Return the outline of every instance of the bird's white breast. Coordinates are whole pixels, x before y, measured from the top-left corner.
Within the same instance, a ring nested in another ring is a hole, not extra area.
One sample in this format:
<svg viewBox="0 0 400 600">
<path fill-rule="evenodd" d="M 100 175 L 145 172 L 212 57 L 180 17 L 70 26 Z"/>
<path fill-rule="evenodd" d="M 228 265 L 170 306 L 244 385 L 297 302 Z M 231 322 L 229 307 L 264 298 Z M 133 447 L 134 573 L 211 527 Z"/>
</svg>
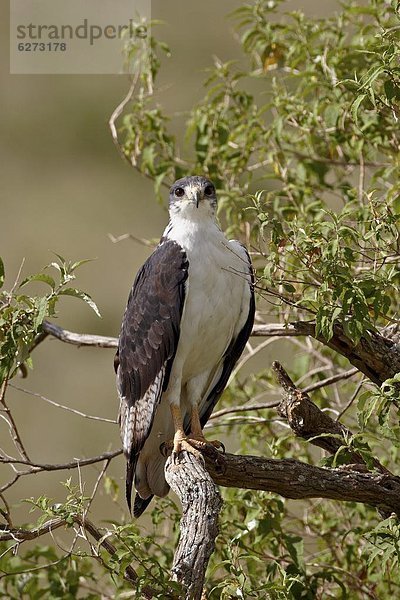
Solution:
<svg viewBox="0 0 400 600">
<path fill-rule="evenodd" d="M 247 320 L 250 294 L 249 281 L 250 276 L 248 260 L 245 251 L 238 242 L 227 240 L 214 221 L 196 222 L 184 220 L 172 224 L 168 232 L 168 238 L 173 239 L 181 245 L 188 257 L 189 267 L 183 315 L 181 320 L 180 337 L 175 362 L 182 367 L 182 384 L 203 372 L 214 369 L 220 362 L 233 337 L 237 336 Z"/>
</svg>

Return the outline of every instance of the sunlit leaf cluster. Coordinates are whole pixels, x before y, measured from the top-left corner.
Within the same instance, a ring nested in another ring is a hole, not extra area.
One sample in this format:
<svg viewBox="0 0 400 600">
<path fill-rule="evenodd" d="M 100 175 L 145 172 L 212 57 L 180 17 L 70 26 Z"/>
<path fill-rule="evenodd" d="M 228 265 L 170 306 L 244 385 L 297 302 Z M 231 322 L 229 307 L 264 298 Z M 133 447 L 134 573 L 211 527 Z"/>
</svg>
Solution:
<svg viewBox="0 0 400 600">
<path fill-rule="evenodd" d="M 73 262 L 66 261 L 62 256 L 57 256 L 58 260 L 50 263 L 39 273 L 27 277 L 20 282 L 16 281 L 10 291 L 4 290 L 0 292 L 0 384 L 13 377 L 17 370 L 24 365 L 31 367 L 32 363 L 30 355 L 38 335 L 42 334 L 42 324 L 45 318 L 56 316 L 56 306 L 61 296 L 71 296 L 82 300 L 100 317 L 99 311 L 95 303 L 88 294 L 69 285 L 75 278 L 75 271 L 89 260 Z M 33 282 L 44 283 L 50 290 L 44 295 L 26 295 L 24 287 Z M 0 258 L 0 288 L 4 282 L 4 265 Z M 56 271 L 56 277 L 49 274 Z"/>
</svg>

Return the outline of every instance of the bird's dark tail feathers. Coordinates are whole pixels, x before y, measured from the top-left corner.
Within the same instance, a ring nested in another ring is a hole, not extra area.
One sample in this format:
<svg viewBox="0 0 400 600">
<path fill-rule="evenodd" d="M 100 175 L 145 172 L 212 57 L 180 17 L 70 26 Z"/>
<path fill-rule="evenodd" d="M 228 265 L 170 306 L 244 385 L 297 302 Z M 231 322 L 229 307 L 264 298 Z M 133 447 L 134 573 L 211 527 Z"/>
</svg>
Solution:
<svg viewBox="0 0 400 600">
<path fill-rule="evenodd" d="M 128 505 L 129 511 L 132 515 L 132 507 L 131 503 L 132 491 L 133 481 L 136 465 L 137 460 L 131 456 L 127 461 L 126 478 L 126 500 Z"/>
<path fill-rule="evenodd" d="M 128 505 L 129 511 L 132 515 L 132 492 L 133 484 L 138 457 L 138 455 L 132 453 L 127 461 L 126 480 L 126 500 Z M 136 519 L 143 513 L 153 498 L 153 494 L 146 499 L 142 499 L 137 493 L 134 502 L 133 511 L 133 515 Z"/>
<path fill-rule="evenodd" d="M 153 497 L 153 495 L 152 495 L 145 499 L 143 499 L 138 495 L 140 494 L 136 494 L 134 502 L 133 515 L 136 518 L 140 517 L 141 515 L 145 510 L 151 501 Z"/>
</svg>

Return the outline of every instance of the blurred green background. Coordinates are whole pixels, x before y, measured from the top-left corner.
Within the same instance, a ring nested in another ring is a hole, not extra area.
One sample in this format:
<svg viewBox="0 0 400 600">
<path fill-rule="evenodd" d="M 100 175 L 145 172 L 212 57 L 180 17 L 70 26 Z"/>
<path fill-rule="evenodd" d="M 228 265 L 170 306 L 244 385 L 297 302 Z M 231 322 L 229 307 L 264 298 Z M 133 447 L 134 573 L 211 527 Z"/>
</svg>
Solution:
<svg viewBox="0 0 400 600">
<path fill-rule="evenodd" d="M 6 286 L 10 288 L 25 257 L 22 278 L 53 260 L 55 251 L 68 259 L 97 258 L 79 271 L 76 286 L 92 295 L 104 317 L 100 320 L 80 301 L 67 297 L 60 303 L 58 324 L 74 331 L 117 336 L 128 293 L 135 273 L 150 252 L 148 248 L 128 239 L 114 244 L 107 234 L 118 236 L 128 232 L 142 238 L 158 238 L 167 222 L 166 197 L 164 207 L 156 202 L 151 182 L 142 178 L 120 158 L 113 144 L 108 127 L 109 116 L 126 93 L 129 83 L 125 76 L 61 76 L 9 75 L 9 25 L 8 2 L 1 0 L 0 185 L 1 219 L 1 252 L 6 268 Z M 176 115 L 175 131 L 181 134 L 186 111 L 203 93 L 202 84 L 214 55 L 224 61 L 240 57 L 240 49 L 235 37 L 233 21 L 226 16 L 242 3 L 234 0 L 193 2 L 156 0 L 152 4 L 152 17 L 166 22 L 157 35 L 171 46 L 172 57 L 165 60 L 160 76 L 157 99 L 171 115 Z M 112 363 L 113 351 L 70 346 L 49 338 L 34 353 L 34 369 L 25 380 L 17 379 L 13 383 L 85 412 L 115 419 L 118 405 Z M 120 447 L 117 425 L 91 421 L 50 406 L 40 399 L 11 388 L 7 397 L 32 460 L 47 462 L 66 462 L 74 457 L 89 456 Z M 54 474 L 40 474 L 20 479 L 7 496 L 10 502 L 44 493 L 56 499 L 65 497 L 64 490 L 58 482 L 67 478 L 70 473 L 64 471 Z M 285 10 L 300 9 L 319 17 L 332 12 L 339 3 L 328 0 L 324 2 L 294 0 L 286 3 Z M 100 492 L 91 510 L 94 518 L 109 519 L 117 516 L 105 510 Z M 110 472 L 122 485 L 125 467 L 123 459 L 119 458 L 111 464 Z M 85 468 L 86 492 L 90 492 L 100 467 Z M 5 423 L 0 422 L 0 437 L 4 448 L 14 454 Z M 11 477 L 11 469 L 4 465 L 0 470 L 0 486 Z M 21 521 L 28 508 L 21 506 Z"/>
</svg>

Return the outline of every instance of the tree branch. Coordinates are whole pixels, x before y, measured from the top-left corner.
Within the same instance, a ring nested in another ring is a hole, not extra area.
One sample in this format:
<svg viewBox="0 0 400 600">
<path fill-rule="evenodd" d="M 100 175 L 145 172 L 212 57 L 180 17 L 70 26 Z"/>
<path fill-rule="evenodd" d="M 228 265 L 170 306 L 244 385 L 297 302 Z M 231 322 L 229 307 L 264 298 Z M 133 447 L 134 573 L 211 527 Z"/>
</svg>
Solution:
<svg viewBox="0 0 400 600">
<path fill-rule="evenodd" d="M 180 536 L 178 545 L 176 549 L 172 569 L 173 579 L 183 584 L 187 590 L 185 596 L 187 600 L 201 600 L 206 568 L 210 557 L 215 547 L 215 539 L 218 533 L 218 521 L 219 513 L 222 507 L 222 500 L 218 489 L 205 469 L 203 459 L 183 450 L 178 456 L 174 453 L 168 458 L 165 469 L 166 480 L 181 501 L 183 511 L 180 524 Z"/>
<path fill-rule="evenodd" d="M 106 348 L 118 348 L 118 338 L 88 334 L 82 334 L 69 331 L 55 324 L 45 320 L 42 325 L 44 332 L 66 343 L 79 346 L 88 346 Z M 253 336 L 272 337 L 283 337 L 298 336 L 305 335 L 296 330 L 293 325 L 281 325 L 273 324 L 259 325 L 254 327 L 252 334 Z"/>
<path fill-rule="evenodd" d="M 315 323 L 311 321 L 299 321 L 284 325 L 272 323 L 261 325 L 255 325 L 251 335 L 257 337 L 288 337 L 311 336 L 346 357 L 356 368 L 367 376 L 370 380 L 379 385 L 400 371 L 400 351 L 395 339 L 391 339 L 389 329 L 381 333 L 370 331 L 355 345 L 344 332 L 341 324 L 335 324 L 333 337 L 328 341 L 316 333 Z M 61 341 L 79 346 L 92 346 L 106 348 L 118 348 L 118 338 L 70 332 L 48 321 L 43 321 L 43 330 Z"/>
<path fill-rule="evenodd" d="M 111 133 L 112 138 L 115 145 L 119 153 L 124 160 L 128 160 L 130 162 L 126 154 L 124 153 L 122 145 L 120 144 L 117 130 L 116 126 L 116 122 L 124 110 L 126 105 L 130 102 L 135 92 L 136 87 L 141 74 L 140 70 L 138 70 L 132 79 L 130 87 L 126 95 L 122 101 L 118 105 L 114 110 L 109 120 L 109 126 Z"/>
<path fill-rule="evenodd" d="M 118 344 L 118 338 L 86 334 L 75 333 L 64 329 L 48 321 L 44 321 L 42 325 L 44 331 L 49 334 L 64 342 L 79 346 L 90 346 L 106 348 L 117 348 Z"/>
<path fill-rule="evenodd" d="M 346 379 L 347 379 L 360 372 L 357 368 L 352 368 L 347 371 L 341 372 L 332 376 L 316 382 L 305 387 L 303 391 L 308 392 L 316 390 L 333 384 Z"/>
<path fill-rule="evenodd" d="M 8 378 L 5 378 L 1 386 L 0 391 L 0 403 L 3 407 L 2 411 L 5 413 L 8 424 L 10 428 L 11 435 L 15 446 L 19 453 L 24 459 L 29 460 L 29 457 L 24 445 L 13 416 L 6 402 L 5 396 L 8 383 Z"/>
<path fill-rule="evenodd" d="M 83 459 L 74 459 L 67 463 L 52 464 L 50 463 L 39 463 L 28 460 L 17 459 L 0 456 L 0 463 L 9 464 L 19 464 L 31 467 L 31 471 L 19 473 L 19 475 L 25 475 L 31 473 L 42 471 L 48 471 L 67 470 L 85 466 L 112 459 L 122 454 L 122 449 L 111 451 L 94 457 Z"/>
<path fill-rule="evenodd" d="M 299 335 L 308 335 L 316 339 L 344 356 L 373 382 L 380 386 L 387 379 L 395 376 L 400 370 L 400 353 L 399 348 L 395 341 L 388 336 L 391 332 L 385 331 L 386 335 L 372 331 L 368 331 L 366 335 L 362 336 L 359 342 L 355 344 L 345 335 L 342 324 L 336 323 L 333 330 L 334 332 L 333 336 L 328 342 L 321 336 L 316 334 L 315 323 L 300 321 L 292 324 Z"/>
<path fill-rule="evenodd" d="M 360 472 L 343 468 L 337 468 L 333 469 L 313 466 L 294 459 L 267 459 L 262 457 L 225 454 L 222 461 L 223 470 L 221 467 L 221 454 L 208 444 L 203 453 L 206 459 L 206 466 L 215 483 L 227 487 L 260 490 L 276 493 L 286 498 L 296 499 L 319 498 L 365 503 L 383 510 L 393 512 L 400 516 L 400 477 L 392 476 L 381 473 Z"/>
<path fill-rule="evenodd" d="M 279 414 L 287 420 L 290 427 L 296 435 L 325 450 L 331 454 L 338 452 L 343 446 L 347 446 L 352 436 L 352 432 L 338 421 L 333 419 L 312 402 L 307 393 L 296 387 L 287 373 L 280 363 L 275 361 L 272 368 L 283 391 L 283 397 L 278 409 Z M 351 463 L 366 465 L 365 461 L 359 453 L 350 451 L 346 454 Z M 374 467 L 383 474 L 392 475 L 377 459 L 373 459 Z"/>
</svg>

